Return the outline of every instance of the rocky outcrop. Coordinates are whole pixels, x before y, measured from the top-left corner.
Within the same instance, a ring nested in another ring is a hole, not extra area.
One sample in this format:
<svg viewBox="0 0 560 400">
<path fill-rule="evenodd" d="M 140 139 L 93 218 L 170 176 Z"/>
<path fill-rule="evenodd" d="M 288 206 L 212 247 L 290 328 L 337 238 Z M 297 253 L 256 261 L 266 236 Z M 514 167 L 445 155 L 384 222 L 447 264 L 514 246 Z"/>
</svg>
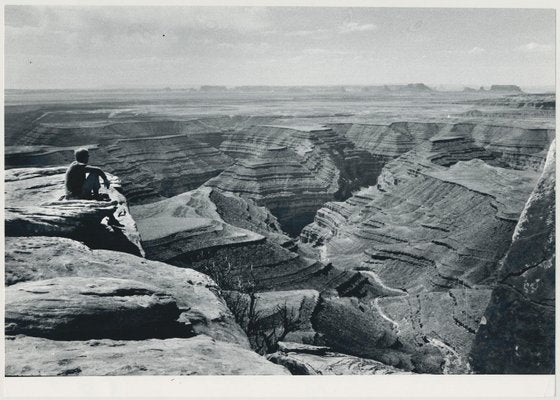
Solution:
<svg viewBox="0 0 560 400">
<path fill-rule="evenodd" d="M 474 349 L 471 354 L 474 369 L 479 373 L 553 374 L 555 370 L 555 336 L 555 177 L 555 141 L 550 148 L 544 170 L 523 211 L 514 232 L 511 245 L 500 267 L 498 286 L 493 290 L 491 299 L 479 328 Z"/>
<path fill-rule="evenodd" d="M 71 238 L 85 243 L 92 248 L 101 248 L 117 250 L 139 255 L 143 253 L 135 223 L 129 212 L 126 200 L 121 191 L 120 181 L 112 175 L 108 175 L 112 187 L 106 191 L 111 201 L 69 200 L 61 200 L 65 193 L 64 184 L 66 167 L 57 168 L 15 169 L 6 171 L 5 180 L 6 201 L 5 216 L 6 236 L 54 236 Z"/>
<path fill-rule="evenodd" d="M 205 335 L 200 335 L 192 338 L 154 339 L 138 341 L 119 341 L 107 339 L 82 341 L 55 341 L 42 338 L 11 336 L 6 337 L 6 376 L 80 376 L 125 375 L 290 375 L 284 367 L 272 363 L 252 351 L 233 344 L 215 340 Z"/>
<path fill-rule="evenodd" d="M 65 290 L 61 282 L 73 283 L 73 280 L 60 281 L 69 278 L 80 278 L 82 283 L 89 281 L 93 284 L 98 279 L 108 279 L 132 281 L 131 285 L 137 288 L 148 287 L 152 292 L 170 295 L 172 300 L 167 307 L 177 307 L 180 312 L 175 319 L 185 326 L 184 331 L 192 331 L 196 334 L 206 334 L 218 340 L 236 343 L 248 348 L 248 342 L 246 336 L 236 324 L 232 315 L 219 294 L 219 289 L 213 281 L 205 275 L 186 268 L 181 268 L 115 251 L 99 250 L 92 250 L 73 240 L 63 238 L 35 236 L 14 238 L 9 236 L 6 240 L 5 280 L 11 293 L 18 293 L 17 288 L 24 284 L 28 285 L 32 283 L 39 286 L 45 286 L 47 290 L 39 290 L 38 296 L 49 296 L 49 290 L 59 286 L 61 291 Z M 129 300 L 137 299 L 141 291 L 126 292 L 121 291 L 111 292 L 115 286 L 108 280 L 108 285 L 99 285 L 97 291 L 105 290 L 115 294 L 111 297 L 116 301 L 120 301 L 119 294 L 130 295 Z M 64 295 L 65 302 L 53 302 L 54 306 L 65 307 L 75 301 L 75 295 Z M 91 300 L 92 307 L 96 306 L 95 300 L 104 301 L 110 297 L 91 294 L 85 297 Z M 136 334 L 135 329 L 127 329 L 129 335 Z M 75 309 L 78 318 L 82 312 L 80 308 Z M 57 284 L 52 287 L 46 284 L 53 281 Z M 90 292 L 95 293 L 94 289 L 85 289 L 86 293 Z M 6 310 L 7 315 L 11 312 L 8 306 Z"/>
<path fill-rule="evenodd" d="M 379 159 L 383 164 L 409 151 L 416 145 L 424 141 L 437 134 L 442 128 L 444 124 L 434 123 L 396 122 L 388 125 L 368 124 L 337 124 L 331 125 L 335 130 L 347 138 L 359 148 L 366 150 Z"/>
<path fill-rule="evenodd" d="M 177 322 L 180 312 L 172 297 L 152 286 L 126 279 L 106 278 L 61 277 L 38 281 L 21 283 L 9 286 L 6 291 L 6 335 L 22 334 L 54 339 L 77 340 L 96 338 L 131 339 L 141 339 L 159 337 L 187 337 L 192 335 L 187 326 Z"/>
<path fill-rule="evenodd" d="M 429 139 L 430 151 L 433 154 L 428 157 L 429 161 L 435 164 L 447 167 L 451 166 L 461 161 L 466 161 L 475 159 L 482 160 L 489 164 L 497 164 L 493 155 L 483 148 L 476 145 L 474 140 L 467 136 L 437 136 Z"/>
<path fill-rule="evenodd" d="M 251 200 L 244 200 L 232 194 L 221 194 L 208 186 L 155 203 L 132 207 L 132 213 L 135 217 L 147 257 L 182 267 L 192 268 L 212 275 L 223 289 L 238 290 L 237 280 L 257 285 L 259 291 L 308 288 L 321 290 L 326 287 L 336 287 L 352 279 L 354 273 L 341 271 L 313 260 L 302 257 L 288 249 L 294 245 L 279 229 L 275 218 L 266 209 L 256 206 Z"/>
<path fill-rule="evenodd" d="M 267 359 L 277 364 L 284 366 L 294 375 L 385 375 L 397 373 L 401 374 L 405 374 L 406 372 L 373 360 L 355 357 L 344 354 L 333 352 L 327 347 L 320 346 L 304 345 L 287 342 L 279 342 L 279 352 L 267 355 Z"/>
</svg>

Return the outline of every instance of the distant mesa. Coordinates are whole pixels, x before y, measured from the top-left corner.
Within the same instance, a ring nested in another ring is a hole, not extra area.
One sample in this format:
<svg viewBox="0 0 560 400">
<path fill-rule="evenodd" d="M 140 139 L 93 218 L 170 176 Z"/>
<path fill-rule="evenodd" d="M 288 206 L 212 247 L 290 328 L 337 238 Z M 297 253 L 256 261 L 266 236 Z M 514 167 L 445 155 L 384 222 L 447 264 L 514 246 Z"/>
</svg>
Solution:
<svg viewBox="0 0 560 400">
<path fill-rule="evenodd" d="M 520 87 L 516 85 L 491 85 L 489 89 L 487 89 L 483 86 L 482 86 L 477 90 L 473 88 L 469 87 L 464 87 L 463 92 L 487 92 L 510 93 L 524 93 Z"/>
<path fill-rule="evenodd" d="M 519 86 L 515 85 L 493 85 L 490 87 L 490 91 L 495 92 L 514 92 L 521 93 L 523 92 Z"/>
<path fill-rule="evenodd" d="M 422 83 L 411 83 L 406 85 L 402 84 L 397 85 L 365 86 L 360 89 L 363 92 L 425 92 L 432 92 L 437 91 Z"/>
<path fill-rule="evenodd" d="M 434 90 L 422 83 L 416 83 L 414 84 L 410 84 L 406 85 L 406 89 L 408 90 L 421 91 L 432 91 Z"/>
<path fill-rule="evenodd" d="M 224 92 L 228 90 L 226 86 L 208 85 L 204 85 L 199 88 L 200 93 L 201 92 Z"/>
</svg>

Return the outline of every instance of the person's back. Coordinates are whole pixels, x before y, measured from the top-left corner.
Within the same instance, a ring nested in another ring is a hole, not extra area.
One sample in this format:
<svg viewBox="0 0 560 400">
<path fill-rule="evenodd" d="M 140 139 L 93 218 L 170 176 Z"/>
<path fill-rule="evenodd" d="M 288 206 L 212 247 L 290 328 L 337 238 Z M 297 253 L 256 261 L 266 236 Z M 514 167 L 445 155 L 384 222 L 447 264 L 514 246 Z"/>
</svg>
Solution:
<svg viewBox="0 0 560 400">
<path fill-rule="evenodd" d="M 86 165 L 75 160 L 69 167 L 66 172 L 65 182 L 66 190 L 66 198 L 81 198 L 82 194 L 82 190 L 84 183 L 86 179 Z"/>
<path fill-rule="evenodd" d="M 75 156 L 76 160 L 67 168 L 65 183 L 67 199 L 83 199 L 106 200 L 106 198 L 98 195 L 100 187 L 99 180 L 100 176 L 104 181 L 105 186 L 109 188 L 110 184 L 104 172 L 99 168 L 88 166 L 89 156 L 88 149 L 81 148 L 75 151 Z M 88 174 L 87 179 L 85 174 Z"/>
</svg>

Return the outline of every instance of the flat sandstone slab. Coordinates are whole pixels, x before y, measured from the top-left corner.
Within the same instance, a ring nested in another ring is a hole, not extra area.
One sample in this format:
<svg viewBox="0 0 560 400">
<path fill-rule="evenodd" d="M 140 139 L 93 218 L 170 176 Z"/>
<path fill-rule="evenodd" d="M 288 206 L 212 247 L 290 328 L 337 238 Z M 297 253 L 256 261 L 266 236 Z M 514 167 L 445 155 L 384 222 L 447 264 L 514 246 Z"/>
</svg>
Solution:
<svg viewBox="0 0 560 400">
<path fill-rule="evenodd" d="M 290 375 L 285 368 L 272 363 L 252 351 L 233 344 L 217 341 L 203 334 L 189 339 L 154 339 L 139 341 L 91 340 L 87 341 L 54 341 L 46 339 L 30 337 L 6 337 L 6 376 L 55 376 L 78 375 L 89 376 L 112 375 Z"/>
</svg>

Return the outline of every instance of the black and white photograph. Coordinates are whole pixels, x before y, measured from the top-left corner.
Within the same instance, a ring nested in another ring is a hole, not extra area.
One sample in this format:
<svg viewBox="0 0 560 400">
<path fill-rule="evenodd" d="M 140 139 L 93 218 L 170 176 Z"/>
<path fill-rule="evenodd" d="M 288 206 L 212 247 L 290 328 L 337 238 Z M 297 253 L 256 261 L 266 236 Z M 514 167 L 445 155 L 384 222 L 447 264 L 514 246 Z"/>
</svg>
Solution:
<svg viewBox="0 0 560 400">
<path fill-rule="evenodd" d="M 309 6 L 95 5 L 76 2 L 62 5 L 4 5 L 4 258 L 5 376 L 10 378 L 127 376 L 454 375 L 555 375 L 555 174 L 556 10 L 551 8 L 490 8 Z"/>
</svg>

